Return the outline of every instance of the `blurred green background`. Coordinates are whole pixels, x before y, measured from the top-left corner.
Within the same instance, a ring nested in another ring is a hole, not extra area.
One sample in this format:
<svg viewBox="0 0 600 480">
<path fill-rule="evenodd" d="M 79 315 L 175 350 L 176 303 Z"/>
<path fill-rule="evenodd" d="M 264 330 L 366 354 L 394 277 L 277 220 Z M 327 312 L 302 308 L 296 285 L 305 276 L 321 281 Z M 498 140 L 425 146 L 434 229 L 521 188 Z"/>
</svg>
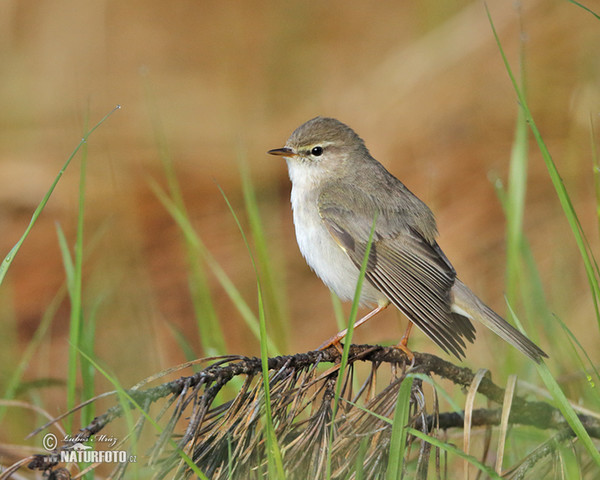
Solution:
<svg viewBox="0 0 600 480">
<path fill-rule="evenodd" d="M 84 307 L 97 308 L 96 355 L 117 373 L 125 386 L 185 359 L 171 326 L 181 330 L 198 355 L 202 355 L 188 284 L 186 258 L 178 228 L 149 188 L 149 177 L 165 185 L 160 159 L 161 148 L 168 148 L 194 225 L 209 249 L 254 309 L 256 304 L 256 281 L 246 248 L 216 184 L 221 186 L 247 226 L 241 189 L 240 158 L 248 165 L 255 187 L 278 284 L 284 288 L 289 331 L 285 354 L 312 349 L 337 330 L 328 291 L 306 266 L 296 246 L 289 204 L 290 187 L 285 163 L 264 153 L 283 144 L 296 126 L 317 115 L 334 116 L 353 127 L 366 142 L 372 154 L 432 208 L 437 217 L 441 244 L 463 280 L 497 311 L 504 313 L 505 221 L 493 184 L 506 180 L 518 106 L 481 1 L 363 2 L 322 2 L 96 1 L 57 0 L 42 2 L 8 0 L 0 3 L 0 247 L 4 257 L 26 227 L 33 211 L 86 129 L 117 104 L 123 105 L 88 141 L 86 241 L 92 243 L 84 264 Z M 599 251 L 591 140 L 600 109 L 600 23 L 591 14 L 565 1 L 526 0 L 522 2 L 491 1 L 487 4 L 510 62 L 517 72 L 522 49 L 530 108 L 568 188 L 594 250 Z M 76 224 L 79 173 L 77 161 L 68 170 L 0 288 L 0 387 L 14 367 L 65 277 L 55 227 L 58 222 L 72 242 Z M 532 143 L 524 228 L 540 269 L 550 310 L 563 319 L 597 363 L 600 340 L 582 263 L 536 146 Z M 58 310 L 47 339 L 26 370 L 26 379 L 64 378 L 67 364 L 69 306 L 65 301 Z M 258 344 L 212 274 L 207 276 L 230 353 L 258 355 Z M 476 344 L 468 349 L 467 366 L 496 369 L 510 347 L 481 329 Z M 405 322 L 391 309 L 354 334 L 355 343 L 398 341 Z M 61 387 L 40 391 L 55 414 L 65 407 Z M 414 350 L 443 353 L 419 332 L 410 339 Z M 532 335 L 551 356 L 557 336 Z"/>
</svg>

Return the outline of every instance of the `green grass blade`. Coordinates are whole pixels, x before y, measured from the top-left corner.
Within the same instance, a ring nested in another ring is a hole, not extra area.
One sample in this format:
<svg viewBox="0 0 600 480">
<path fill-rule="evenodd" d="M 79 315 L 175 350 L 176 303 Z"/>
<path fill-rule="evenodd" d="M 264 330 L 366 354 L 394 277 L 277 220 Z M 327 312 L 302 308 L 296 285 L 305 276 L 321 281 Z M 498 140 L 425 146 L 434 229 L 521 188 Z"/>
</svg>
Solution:
<svg viewBox="0 0 600 480">
<path fill-rule="evenodd" d="M 507 221 L 506 227 L 507 231 L 506 236 L 506 261 L 507 265 L 506 276 L 506 294 L 511 304 L 516 304 L 517 294 L 519 288 L 520 264 L 520 251 L 522 236 L 522 229 L 525 206 L 528 170 L 528 149 L 527 126 L 523 112 L 519 109 L 517 120 L 515 137 L 511 154 L 506 202 L 505 213 Z"/>
<path fill-rule="evenodd" d="M 214 356 L 225 355 L 227 351 L 224 333 L 214 306 L 208 282 L 204 272 L 202 259 L 189 229 L 185 230 L 182 227 L 184 249 L 186 253 L 188 268 L 188 284 L 195 315 L 199 339 L 205 356 Z M 185 219 L 186 223 L 190 225 L 189 216 L 175 170 L 169 147 L 149 83 L 147 80 L 145 84 L 147 100 L 151 110 L 151 117 L 155 143 L 167 183 L 169 195 L 165 196 L 176 206 L 179 216 Z"/>
<path fill-rule="evenodd" d="M 190 243 L 199 253 L 201 257 L 206 263 L 213 273 L 240 314 L 255 337 L 260 340 L 260 330 L 259 321 L 252 310 L 245 301 L 237 288 L 216 260 L 209 252 L 199 236 L 195 231 L 188 218 L 158 185 L 154 182 L 150 180 L 149 184 L 154 193 L 178 225 Z M 274 355 L 278 355 L 279 353 L 273 341 L 267 338 L 269 349 Z"/>
<path fill-rule="evenodd" d="M 597 400 L 600 396 L 600 393 L 596 387 L 596 385 L 600 385 L 600 373 L 590 357 L 579 341 L 568 327 L 562 320 L 560 317 L 556 316 L 556 318 L 563 330 L 567 335 L 568 339 L 578 363 L 579 363 L 581 372 L 593 372 L 595 376 L 595 381 L 589 373 L 586 373 L 586 378 L 588 385 L 596 396 Z M 585 357 L 586 361 L 581 358 L 579 351 L 581 351 Z"/>
<path fill-rule="evenodd" d="M 593 441 L 581 422 L 575 411 L 570 404 L 567 398 L 544 362 L 536 365 L 539 374 L 553 398 L 556 406 L 560 410 L 567 422 L 573 430 L 596 464 L 600 467 L 600 453 L 595 445 Z"/>
<path fill-rule="evenodd" d="M 73 151 L 55 178 L 55 179 L 32 215 L 30 222 L 25 231 L 18 241 L 11 249 L 0 265 L 0 286 L 6 274 L 21 246 L 29 234 L 48 201 L 64 172 L 82 146 L 86 144 L 87 140 L 92 133 L 117 110 L 122 107 L 118 105 L 102 118 L 96 125 L 86 132 L 77 146 Z"/>
<path fill-rule="evenodd" d="M 277 440 L 274 427 L 271 408 L 268 360 L 269 358 L 266 325 L 264 310 L 262 306 L 262 297 L 259 286 L 258 292 L 259 310 L 259 316 L 261 340 L 260 345 L 263 385 L 265 399 L 266 440 L 269 478 L 285 479 L 282 456 Z"/>
<path fill-rule="evenodd" d="M 240 153 L 238 163 L 241 173 L 242 187 L 247 215 L 256 253 L 256 260 L 261 276 L 261 282 L 265 304 L 266 313 L 269 319 L 270 330 L 279 350 L 288 351 L 289 323 L 289 316 L 287 312 L 285 287 L 281 280 L 282 275 L 277 273 L 274 269 L 273 249 L 269 248 L 259 210 L 255 190 L 247 163 Z"/>
<path fill-rule="evenodd" d="M 36 208 L 24 233 L 13 247 L 0 265 L 0 284 L 1 284 L 13 260 L 41 214 L 63 174 L 77 153 L 82 150 L 82 159 L 79 196 L 80 208 L 78 215 L 78 239 L 76 243 L 75 262 L 70 259 L 70 255 L 64 256 L 66 241 L 63 234 L 63 258 L 68 259 L 65 264 L 70 272 L 69 287 L 71 302 L 71 310 L 69 359 L 67 379 L 67 408 L 74 406 L 75 402 L 77 375 L 77 354 L 75 350 L 79 342 L 79 333 L 81 329 L 81 280 L 83 214 L 86 168 L 85 170 L 87 141 L 91 134 L 105 122 L 113 113 L 121 108 L 118 104 L 96 124 L 85 132 L 81 140 L 66 161 L 41 201 Z M 67 429 L 71 428 L 70 419 L 66 425 Z"/>
<path fill-rule="evenodd" d="M 188 275 L 190 293 L 194 310 L 199 337 L 204 355 L 209 356 L 217 356 L 226 354 L 227 350 L 224 332 L 215 309 L 208 281 L 202 267 L 202 255 L 198 250 L 193 248 L 189 235 L 185 235 L 186 250 L 189 270 Z"/>
<path fill-rule="evenodd" d="M 507 190 L 504 205 L 504 210 L 506 218 L 506 296 L 510 304 L 517 305 L 521 299 L 526 304 L 530 302 L 530 297 L 522 293 L 524 288 L 522 263 L 523 223 L 527 187 L 528 167 L 528 128 L 523 111 L 518 109 L 515 131 L 515 136 L 511 152 Z M 507 369 L 514 370 L 516 352 L 512 349 L 507 353 L 506 362 Z M 524 75 L 523 56 L 521 52 L 521 67 L 522 83 L 525 84 Z M 532 318 L 526 315 L 527 319 Z"/>
<path fill-rule="evenodd" d="M 131 432 L 134 430 L 134 424 L 129 407 L 131 405 L 143 415 L 146 419 L 155 429 L 159 434 L 163 434 L 163 428 L 144 409 L 122 386 L 115 376 L 110 374 L 97 363 L 93 358 L 82 351 L 79 353 L 102 375 L 113 385 L 119 396 L 123 410 L 128 426 L 128 431 Z M 169 443 L 175 448 L 177 452 L 194 473 L 202 480 L 209 480 L 188 455 L 170 438 Z"/>
<path fill-rule="evenodd" d="M 542 155 L 558 198 L 571 229 L 583 261 L 590 288 L 598 326 L 600 327 L 600 314 L 599 303 L 600 290 L 597 273 L 597 265 L 589 247 L 588 243 L 567 191 L 549 152 L 533 119 L 524 96 L 515 79 L 500 42 L 489 11 L 486 6 L 488 18 L 505 66 L 518 98 L 526 120 L 532 131 Z M 594 461 L 600 466 L 600 454 L 569 402 L 545 364 L 535 365 L 557 406 L 581 442 L 588 451 Z"/>
<path fill-rule="evenodd" d="M 69 249 L 68 242 L 60 225 L 56 223 L 56 228 L 58 241 L 63 263 L 63 267 L 65 271 L 66 281 L 66 285 L 70 295 L 73 293 L 70 290 L 73 284 L 74 280 L 74 269 L 75 269 L 72 257 Z"/>
<path fill-rule="evenodd" d="M 332 411 L 332 419 L 329 436 L 326 469 L 326 478 L 331 479 L 331 463 L 332 445 L 335 423 L 335 418 L 339 404 L 342 387 L 345 380 L 344 373 L 348 362 L 348 358 L 353 335 L 354 325 L 357 315 L 360 301 L 360 297 L 365 276 L 374 235 L 378 214 L 376 211 L 371 229 L 363 260 L 360 270 L 347 326 L 347 333 L 345 337 L 344 346 L 340 363 Z"/>
<path fill-rule="evenodd" d="M 77 402 L 76 396 L 79 361 L 79 352 L 81 348 L 81 336 L 83 320 L 82 289 L 83 247 L 86 178 L 87 170 L 87 142 L 81 147 L 81 156 L 76 237 L 73 255 L 71 259 L 65 236 L 59 228 L 59 240 L 67 277 L 67 287 L 69 294 L 70 308 L 69 343 L 66 394 L 66 409 L 71 410 Z M 66 421 L 67 432 L 71 430 L 71 416 Z"/>
<path fill-rule="evenodd" d="M 584 427 L 572 406 L 544 362 L 535 364 L 539 374 L 546 386 L 554 401 L 555 405 L 560 411 L 567 422 L 577 436 L 579 440 L 588 451 L 595 462 L 600 466 L 600 453 L 595 446 L 593 441 Z M 521 325 L 516 315 L 512 312 L 517 327 L 524 333 Z"/>
<path fill-rule="evenodd" d="M 285 479 L 282 456 L 275 433 L 272 415 L 270 395 L 269 372 L 268 364 L 269 358 L 269 343 L 267 334 L 265 313 L 262 290 L 262 284 L 257 265 L 249 243 L 238 217 L 223 190 L 218 186 L 221 193 L 237 225 L 251 260 L 252 265 L 255 273 L 257 285 L 257 298 L 259 314 L 260 345 L 263 386 L 265 401 L 266 438 L 267 454 L 268 478 Z"/>
<path fill-rule="evenodd" d="M 481 462 L 476 458 L 465 453 L 455 446 L 442 441 L 434 437 L 427 435 L 420 431 L 413 428 L 408 428 L 407 433 L 419 438 L 420 439 L 427 442 L 436 447 L 456 455 L 472 464 L 482 472 L 487 475 L 492 479 L 497 480 L 502 480 L 502 477 L 497 474 L 494 470 Z"/>
<path fill-rule="evenodd" d="M 71 409 L 75 403 L 75 395 L 77 383 L 77 350 L 79 347 L 80 317 L 74 321 L 72 315 L 71 319 L 69 333 L 69 357 L 67 375 L 67 409 Z M 67 289 L 71 303 L 71 311 L 73 315 L 73 299 L 78 295 L 75 286 L 77 281 L 76 269 L 66 238 L 62 229 L 57 224 L 57 235 L 65 272 Z M 71 424 L 67 423 L 67 431 L 71 429 Z M 72 420 L 67 419 L 68 422 Z"/>
<path fill-rule="evenodd" d="M 178 225 L 190 246 L 198 252 L 203 261 L 207 264 L 246 323 L 256 338 L 260 340 L 260 328 L 255 314 L 245 301 L 237 288 L 206 247 L 190 222 L 189 218 L 161 188 L 155 181 L 149 181 L 150 187 L 158 199 Z M 273 348 L 272 352 L 277 352 L 273 342 L 269 342 L 269 349 Z M 211 325 L 209 328 L 221 330 L 219 325 Z M 210 335 L 210 331 L 205 334 Z"/>
<path fill-rule="evenodd" d="M 457 403 L 453 399 L 448 392 L 430 376 L 420 373 L 415 373 L 410 375 L 414 378 L 419 379 L 424 382 L 429 383 L 436 391 L 439 396 L 444 398 L 448 404 L 451 410 L 458 413 L 462 413 L 463 408 Z"/>
<path fill-rule="evenodd" d="M 462 407 L 457 404 L 443 388 L 438 385 L 433 378 L 421 373 L 409 374 L 414 379 L 419 379 L 431 385 L 435 388 L 439 395 L 445 398 L 453 411 L 462 415 L 463 411 Z M 386 417 L 376 413 L 360 405 L 349 400 L 344 400 L 349 404 L 356 408 L 360 409 L 380 420 L 392 424 L 393 422 Z"/>
<path fill-rule="evenodd" d="M 436 447 L 443 449 L 448 452 L 452 453 L 469 462 L 484 473 L 488 474 L 492 479 L 502 479 L 499 475 L 495 473 L 493 469 L 480 462 L 477 458 L 467 454 L 455 446 L 444 442 L 434 437 L 429 436 L 418 430 L 408 426 L 405 431 L 405 435 L 410 434 L 415 436 L 431 444 Z M 386 417 L 378 414 L 352 402 L 347 402 L 367 412 L 380 420 L 393 426 L 395 423 L 395 418 L 393 421 Z M 419 378 L 419 374 L 412 376 L 415 378 Z"/>
<path fill-rule="evenodd" d="M 541 275 L 535 261 L 529 242 L 523 237 L 521 245 L 522 256 L 527 277 L 524 283 L 522 296 L 525 300 L 525 306 L 528 312 L 527 318 L 533 319 L 537 316 L 541 320 L 543 328 L 538 327 L 534 329 L 534 325 L 530 321 L 527 329 L 530 333 L 531 337 L 535 342 L 539 337 L 539 333 L 542 329 L 545 333 L 545 337 L 551 339 L 556 333 L 556 326 L 545 294 Z"/>
<path fill-rule="evenodd" d="M 399 390 L 392 426 L 392 430 L 390 442 L 390 449 L 386 475 L 386 480 L 401 480 L 403 471 L 407 436 L 406 429 L 408 423 L 410 408 L 410 402 L 413 380 L 413 376 L 407 375 L 402 381 Z"/>
<path fill-rule="evenodd" d="M 354 327 L 359 307 L 362 288 L 364 281 L 375 230 L 376 222 L 378 214 L 375 214 L 366 250 L 360 270 L 354 297 L 347 325 L 348 330 L 345 339 L 338 377 L 335 396 L 333 417 L 334 417 L 338 406 L 339 399 L 344 381 L 344 373 L 348 362 L 348 358 L 353 335 Z"/>
<path fill-rule="evenodd" d="M 488 8 L 486 4 L 486 12 L 506 70 L 509 76 L 526 120 L 535 138 L 543 158 L 556 193 L 577 245 L 584 265 L 590 288 L 598 326 L 600 330 L 600 282 L 595 273 L 593 256 L 588 247 L 588 243 L 563 181 L 544 142 L 531 114 L 525 97 L 514 76 L 501 44 Z"/>
<path fill-rule="evenodd" d="M 539 337 L 538 332 L 544 330 L 546 338 L 552 338 L 556 331 L 556 326 L 546 298 L 540 273 L 538 269 L 528 240 L 523 233 L 520 237 L 519 253 L 521 262 L 519 267 L 521 271 L 519 275 L 523 278 L 519 281 L 520 287 L 520 296 L 527 314 L 525 318 L 529 319 L 528 326 L 528 330 L 532 332 L 532 338 L 535 342 Z M 495 186 L 496 192 L 500 200 L 505 213 L 508 207 L 507 195 L 502 186 L 500 181 L 496 181 Z M 534 328 L 534 321 L 538 321 L 538 328 Z M 540 330 L 539 325 L 540 320 L 544 328 Z M 512 315 L 512 311 L 509 309 L 507 314 Z M 509 305 L 513 304 L 508 300 Z"/>
<path fill-rule="evenodd" d="M 191 361 L 197 359 L 198 357 L 193 347 L 188 340 L 183 332 L 175 325 L 169 322 L 167 324 L 172 334 L 183 353 L 187 361 Z M 197 366 L 194 366 L 194 371 L 198 371 L 201 369 Z"/>
<path fill-rule="evenodd" d="M 27 344 L 21 356 L 21 359 L 6 382 L 6 386 L 2 399 L 9 400 L 14 398 L 18 389 L 25 372 L 29 366 L 36 352 L 40 346 L 47 338 L 47 334 L 54 318 L 60 306 L 64 300 L 66 293 L 64 285 L 54 297 L 46 309 L 42 317 L 39 325 L 32 338 Z M 5 414 L 6 407 L 0 405 L 0 422 Z"/>
<path fill-rule="evenodd" d="M 104 300 L 102 296 L 97 296 L 94 300 L 86 315 L 84 327 L 81 333 L 81 339 L 80 341 L 81 351 L 91 357 L 95 355 L 96 324 L 97 312 Z M 96 368 L 84 357 L 80 358 L 81 364 L 80 368 L 82 383 L 82 401 L 95 397 L 95 380 Z M 95 403 L 93 402 L 84 407 L 81 411 L 80 423 L 84 425 L 90 424 L 95 417 Z"/>
<path fill-rule="evenodd" d="M 600 15 L 599 15 L 593 11 L 588 7 L 575 0 L 567 0 L 571 3 L 581 8 L 591 14 L 599 20 L 600 20 Z"/>
<path fill-rule="evenodd" d="M 60 288 L 49 304 L 42 316 L 40 323 L 32 338 L 27 344 L 19 362 L 13 369 L 12 373 L 6 384 L 6 388 L 3 399 L 12 399 L 15 395 L 25 371 L 29 366 L 36 352 L 47 338 L 47 333 L 58 310 L 67 295 L 67 285 L 72 283 L 73 272 L 74 266 L 65 236 L 59 225 L 56 226 L 59 245 L 62 256 L 64 269 L 66 273 L 67 281 Z M 100 232 L 99 231 L 85 249 L 88 256 L 94 249 L 100 236 Z M 0 405 L 0 420 L 6 409 Z"/>
<path fill-rule="evenodd" d="M 364 463 L 366 455 L 368 448 L 368 438 L 363 438 L 360 442 L 358 453 L 355 460 L 355 480 L 365 480 L 364 469 Z"/>
</svg>

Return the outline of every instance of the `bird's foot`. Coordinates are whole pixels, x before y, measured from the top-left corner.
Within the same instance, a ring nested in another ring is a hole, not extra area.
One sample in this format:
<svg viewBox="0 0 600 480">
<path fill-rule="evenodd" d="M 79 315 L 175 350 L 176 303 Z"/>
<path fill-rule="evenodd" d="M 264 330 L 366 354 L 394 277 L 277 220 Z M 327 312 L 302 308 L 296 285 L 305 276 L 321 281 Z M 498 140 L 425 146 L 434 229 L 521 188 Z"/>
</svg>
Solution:
<svg viewBox="0 0 600 480">
<path fill-rule="evenodd" d="M 410 362 L 410 367 L 411 369 L 414 365 L 415 359 L 414 353 L 407 347 L 406 343 L 403 338 L 403 340 L 398 344 L 393 347 L 404 352 Z"/>
</svg>

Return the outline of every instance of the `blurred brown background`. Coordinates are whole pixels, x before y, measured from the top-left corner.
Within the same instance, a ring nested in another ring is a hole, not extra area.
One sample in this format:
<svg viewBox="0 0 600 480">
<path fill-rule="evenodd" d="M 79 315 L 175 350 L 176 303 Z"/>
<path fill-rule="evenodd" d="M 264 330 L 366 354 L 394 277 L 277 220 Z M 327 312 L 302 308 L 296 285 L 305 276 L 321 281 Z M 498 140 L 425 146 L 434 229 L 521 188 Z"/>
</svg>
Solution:
<svg viewBox="0 0 600 480">
<path fill-rule="evenodd" d="M 269 243 L 286 290 L 291 328 L 289 352 L 312 348 L 336 330 L 328 291 L 307 268 L 296 247 L 288 198 L 290 187 L 284 163 L 265 154 L 268 149 L 282 146 L 295 126 L 317 115 L 335 116 L 354 128 L 365 140 L 373 155 L 435 210 L 441 234 L 440 243 L 464 280 L 499 312 L 504 312 L 504 219 L 492 180 L 506 180 L 518 106 L 481 1 L 366 2 L 356 6 L 344 1 L 317 2 L 97 1 L 56 0 L 43 2 L 7 0 L 0 3 L 0 249 L 3 257 L 23 232 L 34 209 L 82 135 L 86 121 L 92 125 L 117 104 L 123 105 L 88 141 L 86 240 L 95 244 L 86 260 L 84 286 L 88 311 L 97 305 L 96 353 L 127 383 L 184 359 L 167 323 L 177 325 L 201 354 L 188 288 L 186 264 L 178 229 L 148 188 L 149 177 L 165 185 L 159 159 L 159 139 L 164 137 L 198 233 L 254 308 L 256 283 L 246 249 L 216 185 L 222 186 L 245 223 L 238 159 L 245 158 L 255 183 Z M 523 46 L 530 107 L 566 184 L 592 245 L 597 246 L 590 117 L 598 124 L 600 73 L 600 24 L 592 15 L 565 1 L 524 0 L 517 9 L 512 1 L 487 2 L 512 67 L 518 72 L 520 42 Z M 67 172 L 0 289 L 4 367 L 16 363 L 64 279 L 55 226 L 58 222 L 73 242 L 77 210 L 79 155 Z M 598 351 L 598 334 L 582 264 L 536 146 L 532 143 L 525 228 L 541 271 L 551 310 L 567 322 L 589 352 Z M 46 350 L 36 356 L 27 375 L 65 378 L 69 304 L 64 303 L 56 316 Z M 208 275 L 217 308 L 225 324 L 231 353 L 258 354 L 258 345 L 212 275 Z M 404 324 L 390 310 L 355 336 L 357 342 L 399 339 Z M 491 333 L 484 333 L 472 350 L 484 365 L 493 363 Z M 415 334 L 412 348 L 438 351 L 422 334 Z M 542 348 L 551 349 L 550 341 L 541 334 Z"/>
</svg>

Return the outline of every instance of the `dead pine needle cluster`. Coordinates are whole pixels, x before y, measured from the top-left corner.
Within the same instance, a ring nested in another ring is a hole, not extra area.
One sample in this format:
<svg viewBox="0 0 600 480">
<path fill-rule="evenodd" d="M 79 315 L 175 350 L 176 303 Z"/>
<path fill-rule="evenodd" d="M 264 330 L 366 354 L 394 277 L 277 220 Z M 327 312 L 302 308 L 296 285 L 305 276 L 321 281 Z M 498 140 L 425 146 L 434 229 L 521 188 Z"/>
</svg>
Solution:
<svg viewBox="0 0 600 480">
<path fill-rule="evenodd" d="M 211 360 L 210 365 L 193 375 L 149 388 L 133 388 L 126 393 L 127 401 L 121 401 L 79 431 L 78 439 L 86 439 L 98 434 L 108 425 L 123 419 L 126 408 L 137 414 L 137 422 L 127 441 L 120 449 L 134 449 L 143 432 L 152 431 L 156 439 L 137 465 L 121 462 L 111 474 L 111 478 L 127 478 L 131 468 L 145 469 L 143 477 L 166 478 L 251 479 L 272 478 L 273 461 L 278 460 L 286 479 L 305 479 L 448 478 L 448 461 L 462 457 L 466 468 L 493 477 L 502 472 L 502 453 L 493 457 L 492 427 L 497 426 L 495 443 L 502 447 L 508 428 L 517 424 L 556 431 L 556 436 L 510 467 L 507 478 L 533 478 L 552 466 L 557 450 L 570 444 L 574 435 L 559 412 L 548 403 L 529 401 L 497 386 L 484 371 L 475 373 L 429 354 L 415 353 L 414 363 L 409 364 L 404 353 L 394 348 L 352 344 L 346 367 L 340 380 L 341 353 L 334 348 L 268 359 L 269 378 L 270 420 L 267 416 L 261 359 L 231 356 Z M 466 410 L 441 411 L 437 383 L 441 381 L 448 381 L 467 391 Z M 37 456 L 28 464 L 31 469 L 44 470 L 46 474 L 69 475 L 62 464 L 49 462 L 47 456 Z M 406 423 L 398 424 L 401 386 L 410 377 L 412 386 L 406 398 Z M 579 415 L 591 438 L 600 439 L 600 422 L 594 417 Z M 488 409 L 475 409 L 469 398 L 479 393 L 488 399 Z M 469 455 L 472 434 L 477 435 L 477 458 Z M 276 441 L 269 443 L 268 431 L 270 424 Z M 57 452 L 72 449 L 74 445 L 59 445 Z M 475 427 L 486 427 L 485 433 L 481 435 Z M 590 462 L 583 455 L 581 462 Z"/>
</svg>

